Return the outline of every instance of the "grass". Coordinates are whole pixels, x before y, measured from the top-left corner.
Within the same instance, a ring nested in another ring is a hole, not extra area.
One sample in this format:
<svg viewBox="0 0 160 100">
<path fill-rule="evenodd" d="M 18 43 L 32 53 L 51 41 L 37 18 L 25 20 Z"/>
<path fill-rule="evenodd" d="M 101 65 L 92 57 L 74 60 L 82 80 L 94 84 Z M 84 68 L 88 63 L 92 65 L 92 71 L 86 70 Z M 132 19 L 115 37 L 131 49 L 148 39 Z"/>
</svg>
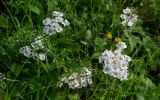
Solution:
<svg viewBox="0 0 160 100">
<path fill-rule="evenodd" d="M 0 77 L 0 100 L 69 100 L 142 100 L 160 100 L 160 72 L 159 68 L 160 64 L 160 33 L 159 35 L 160 27 L 159 23 L 160 21 L 159 15 L 160 10 L 159 8 L 160 2 L 157 0 L 87 0 L 25 0 L 11 0 L 5 1 L 1 0 L 0 13 L 0 73 L 3 73 Z M 130 56 L 133 59 L 129 65 L 129 71 L 128 80 L 122 81 L 119 80 L 103 73 L 103 65 L 98 62 L 98 58 L 105 49 L 114 50 L 116 43 L 114 39 L 118 37 L 127 44 L 128 48 L 124 50 L 125 54 Z M 70 89 L 67 84 L 66 84 L 61 87 L 57 87 L 57 83 L 62 75 L 67 76 L 78 70 L 79 72 L 82 67 L 92 68 L 92 76 L 93 84 L 87 86 L 79 89 Z M 52 11 L 57 11 L 64 12 L 65 18 L 70 22 L 70 26 L 65 28 L 62 33 L 47 37 L 43 31 L 43 27 L 42 20 L 51 16 Z M 24 46 L 29 45 L 33 42 L 34 38 L 39 35 L 43 37 L 45 49 L 44 50 L 47 54 L 47 60 L 43 61 L 36 59 L 28 58 L 21 54 L 20 55 L 19 49 Z M 120 15 L 125 7 L 133 7 L 138 15 L 138 20 L 135 26 L 131 27 L 124 27 L 121 23 Z M 106 36 L 107 32 L 112 32 L 112 39 L 108 39 Z"/>
</svg>

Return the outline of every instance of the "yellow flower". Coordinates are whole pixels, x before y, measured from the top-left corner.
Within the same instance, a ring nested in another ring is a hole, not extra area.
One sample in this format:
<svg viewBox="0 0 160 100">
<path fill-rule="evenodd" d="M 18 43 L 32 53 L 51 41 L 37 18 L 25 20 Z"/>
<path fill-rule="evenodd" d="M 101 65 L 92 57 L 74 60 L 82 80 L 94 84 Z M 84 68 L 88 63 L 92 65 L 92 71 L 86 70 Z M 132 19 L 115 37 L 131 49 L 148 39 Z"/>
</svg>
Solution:
<svg viewBox="0 0 160 100">
<path fill-rule="evenodd" d="M 111 41 L 112 37 L 112 33 L 110 32 L 109 32 L 105 35 L 105 39 L 110 39 Z"/>
<path fill-rule="evenodd" d="M 122 41 L 121 38 L 117 37 L 115 38 L 115 42 L 117 42 L 117 43 Z"/>
</svg>

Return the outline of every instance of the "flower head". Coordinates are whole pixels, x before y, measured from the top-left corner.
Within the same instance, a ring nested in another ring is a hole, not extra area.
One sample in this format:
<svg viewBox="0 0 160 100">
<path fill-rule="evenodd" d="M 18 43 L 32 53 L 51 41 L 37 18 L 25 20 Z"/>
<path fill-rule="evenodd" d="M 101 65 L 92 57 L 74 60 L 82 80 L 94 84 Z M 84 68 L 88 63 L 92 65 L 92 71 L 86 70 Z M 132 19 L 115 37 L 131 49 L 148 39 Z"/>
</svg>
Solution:
<svg viewBox="0 0 160 100">
<path fill-rule="evenodd" d="M 108 32 L 105 36 L 106 39 L 110 39 L 111 41 L 112 37 L 112 33 L 110 32 Z"/>
<path fill-rule="evenodd" d="M 117 42 L 117 43 L 122 41 L 121 38 L 117 37 L 115 38 L 115 42 Z"/>
<path fill-rule="evenodd" d="M 39 53 L 37 57 L 41 60 L 46 60 L 46 54 L 44 53 Z"/>
<path fill-rule="evenodd" d="M 42 39 L 40 38 L 43 38 L 39 36 L 34 39 L 34 42 L 31 43 L 31 47 L 36 50 L 40 49 L 44 49 L 43 42 L 42 44 Z"/>
<path fill-rule="evenodd" d="M 62 77 L 58 83 L 59 88 L 60 87 L 64 84 L 62 83 L 68 83 L 69 87 L 69 88 L 73 89 L 85 87 L 89 84 L 90 84 L 94 83 L 92 81 L 92 72 L 90 71 L 91 70 L 85 67 L 82 67 L 84 68 L 80 71 L 82 72 L 76 72 L 72 73 L 69 77 Z"/>
<path fill-rule="evenodd" d="M 116 78 L 120 79 L 121 81 L 123 80 L 127 80 L 128 72 L 128 67 L 129 63 L 131 60 L 131 58 L 129 56 L 125 55 L 122 54 L 122 50 L 126 48 L 127 48 L 127 47 L 124 42 L 120 42 L 116 45 L 117 49 L 112 52 L 111 50 L 106 50 L 101 54 L 103 55 L 99 57 L 99 62 L 102 63 L 102 61 L 104 65 L 103 66 L 103 71 L 104 73 Z"/>
<path fill-rule="evenodd" d="M 127 46 L 125 43 L 125 42 L 118 42 L 116 45 L 117 49 L 122 50 L 128 47 Z"/>
<path fill-rule="evenodd" d="M 123 12 L 124 14 L 128 14 L 132 13 L 130 8 L 127 7 L 126 9 L 123 9 Z"/>
<path fill-rule="evenodd" d="M 50 18 L 47 18 L 42 21 L 43 25 L 50 25 L 52 21 Z"/>
<path fill-rule="evenodd" d="M 31 46 L 26 46 L 22 47 L 19 49 L 20 53 L 29 58 L 37 59 L 37 58 L 41 60 L 46 60 L 47 55 L 45 55 L 47 54 L 40 51 L 44 49 L 43 41 L 41 36 L 37 36 L 34 40 L 35 41 L 31 43 Z"/>
<path fill-rule="evenodd" d="M 29 58 L 33 57 L 32 56 L 32 48 L 31 50 L 30 46 L 23 46 L 25 47 L 21 47 L 19 51 L 20 51 L 20 53 Z"/>
<path fill-rule="evenodd" d="M 71 24 L 67 21 L 69 20 L 64 19 L 64 14 L 60 12 L 57 11 L 53 11 L 52 14 L 53 18 L 47 18 L 42 21 L 43 25 L 44 25 L 43 32 L 50 36 L 54 34 L 63 32 L 63 27 L 68 26 Z"/>
<path fill-rule="evenodd" d="M 138 15 L 134 14 L 132 10 L 133 9 L 131 9 L 127 7 L 126 9 L 123 9 L 123 14 L 120 15 L 120 17 L 122 20 L 122 25 L 125 26 L 129 26 L 130 27 L 134 25 L 137 21 L 137 19 Z"/>
<path fill-rule="evenodd" d="M 60 12 L 56 11 L 53 11 L 52 14 L 52 16 L 58 17 L 56 16 L 60 17 L 64 16 L 64 14 Z"/>
<path fill-rule="evenodd" d="M 68 20 L 65 20 L 61 23 L 65 26 L 69 26 L 70 24 Z"/>
</svg>

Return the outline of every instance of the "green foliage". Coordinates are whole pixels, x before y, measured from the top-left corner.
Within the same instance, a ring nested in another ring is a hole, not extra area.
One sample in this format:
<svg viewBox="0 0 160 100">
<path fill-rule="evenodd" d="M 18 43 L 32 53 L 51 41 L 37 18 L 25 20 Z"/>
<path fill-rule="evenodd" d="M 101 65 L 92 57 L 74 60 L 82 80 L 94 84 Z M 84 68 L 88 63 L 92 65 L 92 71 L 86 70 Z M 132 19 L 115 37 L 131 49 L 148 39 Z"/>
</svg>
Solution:
<svg viewBox="0 0 160 100">
<path fill-rule="evenodd" d="M 31 100 L 29 99 L 38 100 L 111 100 L 159 100 L 160 96 L 160 72 L 159 68 L 160 64 L 160 36 L 159 32 L 160 28 L 159 21 L 160 23 L 160 7 L 159 9 L 160 4 L 159 0 L 85 0 L 14 0 L 3 0 L 2 7 L 3 7 L 0 11 L 0 71 L 4 76 L 0 78 L 0 100 Z M 99 64 L 98 59 L 104 50 L 114 50 L 116 42 L 114 40 L 115 37 L 120 37 L 127 45 L 127 49 L 123 52 L 127 55 L 131 56 L 132 60 L 129 66 L 129 73 L 128 80 L 124 81 L 119 80 L 103 73 L 103 66 Z M 91 68 L 92 72 L 93 84 L 87 86 L 79 89 L 70 89 L 66 83 L 63 87 L 58 87 L 57 83 L 62 76 L 68 76 L 74 72 L 79 72 L 84 67 Z M 53 35 L 49 37 L 43 32 L 42 20 L 51 16 L 52 11 L 57 11 L 64 12 L 66 19 L 70 22 L 70 26 L 63 31 L 62 33 Z M 42 51 L 47 53 L 47 60 L 43 61 L 36 59 L 28 58 L 22 55 L 18 50 L 22 47 L 31 44 L 36 36 L 41 36 L 44 41 L 45 49 L 37 51 L 40 52 Z M 121 25 L 120 15 L 125 7 L 133 7 L 138 15 L 137 25 L 131 27 L 125 27 Z M 113 39 L 106 39 L 105 36 L 107 32 L 111 32 L 113 36 Z"/>
</svg>

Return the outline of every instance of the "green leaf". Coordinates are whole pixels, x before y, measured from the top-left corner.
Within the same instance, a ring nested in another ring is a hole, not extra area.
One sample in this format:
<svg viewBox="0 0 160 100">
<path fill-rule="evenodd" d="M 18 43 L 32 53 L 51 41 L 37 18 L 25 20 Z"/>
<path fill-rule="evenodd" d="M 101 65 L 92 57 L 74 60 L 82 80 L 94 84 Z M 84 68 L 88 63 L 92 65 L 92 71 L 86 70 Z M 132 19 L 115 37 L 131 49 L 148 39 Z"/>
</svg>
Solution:
<svg viewBox="0 0 160 100">
<path fill-rule="evenodd" d="M 147 36 L 146 35 L 143 39 L 143 45 L 144 45 L 146 49 L 150 49 L 154 47 L 157 47 L 156 43 L 154 41 L 151 37 Z"/>
<path fill-rule="evenodd" d="M 11 97 L 13 97 L 20 96 L 20 92 L 17 90 L 18 88 L 17 89 L 13 89 L 12 94 L 11 92 Z"/>
<path fill-rule="evenodd" d="M 56 93 L 54 93 L 49 97 L 51 97 L 50 100 L 66 100 L 67 96 L 67 95 L 64 91 L 62 92 L 58 91 L 56 95 L 52 95 Z"/>
<path fill-rule="evenodd" d="M 4 81 L 0 81 L 0 87 L 3 89 L 5 89 L 7 86 L 5 82 Z"/>
<path fill-rule="evenodd" d="M 69 100 L 80 100 L 80 98 L 78 94 L 72 94 L 74 95 L 69 94 L 68 96 Z"/>
<path fill-rule="evenodd" d="M 42 84 L 41 86 L 40 82 L 34 81 L 30 83 L 29 84 L 30 89 L 34 91 L 35 90 L 42 88 Z"/>
<path fill-rule="evenodd" d="M 140 95 L 136 95 L 137 99 L 138 100 L 145 100 L 144 96 Z"/>
<path fill-rule="evenodd" d="M 154 89 L 156 88 L 155 84 L 148 78 L 146 78 L 145 83 L 147 88 Z"/>
<path fill-rule="evenodd" d="M 49 71 L 49 67 L 41 61 L 39 61 L 40 65 L 39 66 L 43 68 L 48 74 Z"/>
<path fill-rule="evenodd" d="M 65 48 L 62 49 L 60 54 L 64 56 L 70 55 L 69 54 L 70 52 Z"/>
<path fill-rule="evenodd" d="M 14 74 L 18 75 L 22 68 L 22 66 L 18 65 L 14 64 L 16 65 L 12 65 L 11 70 L 13 73 L 14 71 Z"/>
<path fill-rule="evenodd" d="M 89 43 L 86 41 L 81 41 L 80 43 L 84 45 L 87 45 Z"/>
<path fill-rule="evenodd" d="M 9 22 L 7 18 L 3 16 L 0 16 L 0 27 L 4 27 L 2 28 L 8 27 Z"/>
<path fill-rule="evenodd" d="M 85 39 L 89 40 L 91 37 L 91 31 L 89 30 L 87 30 L 86 34 Z"/>
<path fill-rule="evenodd" d="M 96 44 L 94 45 L 103 46 L 107 44 L 107 43 L 104 39 L 97 37 L 94 42 Z"/>
<path fill-rule="evenodd" d="M 39 15 L 40 15 L 40 10 L 37 6 L 31 5 L 30 4 L 29 8 L 31 11 Z"/>
<path fill-rule="evenodd" d="M 128 37 L 129 42 L 131 51 L 133 51 L 136 46 L 137 43 L 141 43 L 141 42 L 140 38 L 134 35 L 133 35 L 126 31 L 124 31 L 126 37 Z"/>
<path fill-rule="evenodd" d="M 91 66 L 91 60 L 87 58 L 83 58 L 85 59 L 80 60 L 80 66 L 84 66 L 82 67 L 88 66 L 86 67 Z"/>
<path fill-rule="evenodd" d="M 81 43 L 75 42 L 71 44 L 70 43 L 69 48 L 71 51 L 75 51 L 75 52 L 80 50 L 80 44 Z"/>
<path fill-rule="evenodd" d="M 102 54 L 103 53 L 94 53 L 92 56 L 92 58 L 96 58 L 96 59 L 100 57 Z"/>
</svg>

